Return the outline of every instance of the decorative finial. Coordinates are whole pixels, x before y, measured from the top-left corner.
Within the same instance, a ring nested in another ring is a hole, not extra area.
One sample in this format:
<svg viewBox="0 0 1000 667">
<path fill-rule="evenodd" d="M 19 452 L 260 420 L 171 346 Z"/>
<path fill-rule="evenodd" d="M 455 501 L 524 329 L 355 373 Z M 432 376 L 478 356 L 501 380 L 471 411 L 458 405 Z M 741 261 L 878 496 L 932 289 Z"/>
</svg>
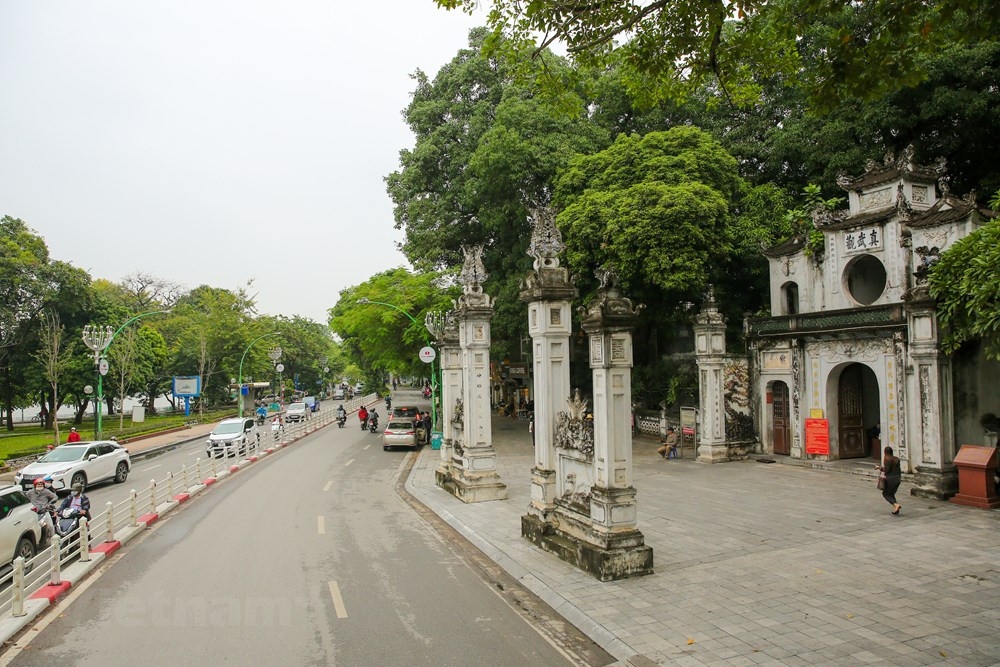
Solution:
<svg viewBox="0 0 1000 667">
<path fill-rule="evenodd" d="M 531 210 L 530 218 L 532 229 L 531 242 L 528 249 L 528 254 L 535 258 L 534 267 L 537 270 L 543 267 L 550 268 L 555 268 L 559 266 L 559 254 L 566 248 L 555 222 L 555 214 L 549 206 L 541 206 Z"/>
</svg>

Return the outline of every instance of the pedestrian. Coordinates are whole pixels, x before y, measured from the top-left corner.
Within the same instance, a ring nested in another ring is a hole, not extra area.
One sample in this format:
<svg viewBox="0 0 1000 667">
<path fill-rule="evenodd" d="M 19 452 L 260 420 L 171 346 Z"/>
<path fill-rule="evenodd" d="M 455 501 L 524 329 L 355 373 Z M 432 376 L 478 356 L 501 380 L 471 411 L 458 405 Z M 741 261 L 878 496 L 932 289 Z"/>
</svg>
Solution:
<svg viewBox="0 0 1000 667">
<path fill-rule="evenodd" d="M 68 443 L 78 442 L 82 439 L 80 435 L 75 427 L 71 427 L 70 432 L 68 435 L 67 440 Z"/>
<path fill-rule="evenodd" d="M 425 434 L 425 443 L 430 442 L 431 431 L 432 427 L 432 422 L 431 418 L 430 413 L 425 411 L 423 414 L 422 426 L 423 426 Z"/>
<path fill-rule="evenodd" d="M 532 444 L 535 445 L 534 430 L 534 417 L 533 413 L 529 413 L 529 422 L 528 429 L 531 436 Z"/>
<path fill-rule="evenodd" d="M 664 460 L 674 458 L 678 458 L 678 437 L 673 426 L 668 426 L 666 438 L 661 443 L 661 447 L 656 451 Z"/>
<path fill-rule="evenodd" d="M 893 450 L 889 445 L 884 448 L 884 454 L 882 465 L 874 467 L 880 471 L 880 480 L 883 481 L 882 494 L 883 498 L 893 506 L 891 514 L 898 515 L 901 509 L 901 505 L 897 501 L 895 495 L 901 483 L 901 476 L 900 459 L 894 455 Z"/>
</svg>

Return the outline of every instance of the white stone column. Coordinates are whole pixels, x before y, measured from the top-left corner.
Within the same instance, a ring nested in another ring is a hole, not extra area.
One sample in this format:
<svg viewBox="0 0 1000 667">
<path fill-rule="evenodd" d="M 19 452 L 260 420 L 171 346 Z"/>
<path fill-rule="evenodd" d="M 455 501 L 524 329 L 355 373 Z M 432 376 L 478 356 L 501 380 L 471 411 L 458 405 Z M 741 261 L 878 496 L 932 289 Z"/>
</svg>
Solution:
<svg viewBox="0 0 1000 667">
<path fill-rule="evenodd" d="M 555 416 L 570 397 L 570 337 L 572 332 L 571 303 L 578 293 L 572 283 L 567 269 L 560 266 L 559 254 L 565 249 L 551 211 L 547 209 L 532 210 L 532 241 L 527 253 L 534 257 L 533 269 L 521 284 L 520 300 L 528 303 L 528 330 L 532 339 L 534 391 L 534 441 L 535 461 L 532 469 L 531 490 L 528 513 L 541 521 L 549 521 L 556 494 Z"/>
<path fill-rule="evenodd" d="M 496 454 L 492 444 L 490 393 L 490 321 L 493 311 L 491 298 L 482 291 L 481 282 L 487 277 L 482 262 L 482 246 L 464 247 L 465 261 L 460 277 L 463 287 L 463 294 L 458 300 L 456 311 L 463 370 L 462 390 L 463 400 L 462 443 L 454 443 L 453 476 L 442 487 L 465 502 L 507 499 L 506 485 L 501 481 L 496 469 Z"/>
<path fill-rule="evenodd" d="M 454 444 L 460 432 L 455 428 L 456 411 L 461 409 L 463 394 L 463 379 L 462 352 L 459 343 L 458 323 L 453 310 L 446 313 L 428 313 L 425 319 L 426 327 L 439 343 L 440 354 L 441 382 L 441 425 L 442 438 L 439 467 L 436 473 L 436 479 L 439 486 L 443 486 L 452 474 L 452 462 L 454 451 Z"/>
<path fill-rule="evenodd" d="M 696 319 L 694 327 L 696 358 L 699 375 L 699 404 L 701 423 L 698 436 L 697 461 L 707 463 L 725 462 L 729 460 L 726 442 L 724 400 L 725 384 L 725 336 L 726 320 L 717 309 L 714 299 L 714 292 L 710 286 L 706 302 Z"/>
<path fill-rule="evenodd" d="M 897 453 L 914 474 L 915 485 L 911 490 L 912 495 L 945 499 L 958 492 L 957 471 L 953 461 L 956 452 L 954 432 L 952 372 L 950 360 L 940 352 L 935 305 L 923 284 L 912 289 L 905 306 L 908 325 L 908 368 L 912 370 L 907 379 L 907 407 L 908 423 L 904 441 L 909 446 Z"/>
</svg>

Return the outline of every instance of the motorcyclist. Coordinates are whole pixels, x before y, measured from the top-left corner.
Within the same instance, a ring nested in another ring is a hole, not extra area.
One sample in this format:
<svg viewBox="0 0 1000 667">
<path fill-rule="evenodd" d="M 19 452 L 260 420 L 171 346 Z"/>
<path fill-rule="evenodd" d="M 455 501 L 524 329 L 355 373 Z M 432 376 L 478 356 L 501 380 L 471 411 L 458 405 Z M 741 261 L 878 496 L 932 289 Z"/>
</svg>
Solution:
<svg viewBox="0 0 1000 667">
<path fill-rule="evenodd" d="M 57 512 L 61 517 L 67 509 L 78 513 L 89 521 L 91 520 L 90 509 L 90 500 L 83 492 L 83 484 L 73 484 L 71 494 L 64 499 Z"/>
<path fill-rule="evenodd" d="M 385 398 L 385 404 L 387 412 L 391 411 L 391 398 L 388 394 Z"/>
<path fill-rule="evenodd" d="M 336 410 L 336 419 L 339 421 L 346 420 L 347 413 L 342 404 L 339 404 Z"/>
<path fill-rule="evenodd" d="M 371 412 L 369 417 L 370 423 L 369 428 L 373 433 L 378 427 L 378 420 L 379 416 L 377 412 L 377 409 L 373 408 Z"/>
<path fill-rule="evenodd" d="M 268 411 L 265 406 L 261 405 L 256 410 L 256 414 L 258 418 L 258 423 L 263 424 L 267 416 Z"/>
<path fill-rule="evenodd" d="M 367 427 L 369 414 L 365 406 L 363 404 L 359 409 L 358 413 L 358 417 L 361 423 L 361 428 L 364 429 Z"/>
<path fill-rule="evenodd" d="M 27 497 L 38 514 L 41 522 L 45 530 L 45 538 L 51 537 L 55 532 L 50 510 L 54 510 L 58 497 L 50 488 L 46 488 L 44 478 L 35 478 L 32 489 L 26 492 Z"/>
</svg>

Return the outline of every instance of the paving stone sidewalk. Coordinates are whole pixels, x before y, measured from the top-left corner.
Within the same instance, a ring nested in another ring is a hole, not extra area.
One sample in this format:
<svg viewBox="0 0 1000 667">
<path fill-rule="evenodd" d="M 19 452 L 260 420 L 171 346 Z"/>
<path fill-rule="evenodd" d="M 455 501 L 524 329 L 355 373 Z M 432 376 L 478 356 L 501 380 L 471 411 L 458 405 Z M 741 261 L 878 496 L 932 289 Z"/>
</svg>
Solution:
<svg viewBox="0 0 1000 667">
<path fill-rule="evenodd" d="M 640 656 L 662 665 L 894 665 L 1000 666 L 1000 511 L 986 511 L 910 496 L 907 483 L 900 489 L 901 515 L 891 516 L 872 479 L 845 473 L 750 461 L 708 465 L 689 460 L 663 461 L 656 453 L 654 440 L 636 439 L 634 462 L 640 529 L 654 552 L 655 575 L 602 584 L 520 538 L 520 517 L 527 508 L 533 452 L 526 422 L 495 418 L 493 430 L 500 474 L 508 488 L 509 500 L 466 505 L 434 485 L 440 452 L 424 448 L 406 484 L 409 491 L 479 546 L 487 554 L 620 661 Z"/>
</svg>

